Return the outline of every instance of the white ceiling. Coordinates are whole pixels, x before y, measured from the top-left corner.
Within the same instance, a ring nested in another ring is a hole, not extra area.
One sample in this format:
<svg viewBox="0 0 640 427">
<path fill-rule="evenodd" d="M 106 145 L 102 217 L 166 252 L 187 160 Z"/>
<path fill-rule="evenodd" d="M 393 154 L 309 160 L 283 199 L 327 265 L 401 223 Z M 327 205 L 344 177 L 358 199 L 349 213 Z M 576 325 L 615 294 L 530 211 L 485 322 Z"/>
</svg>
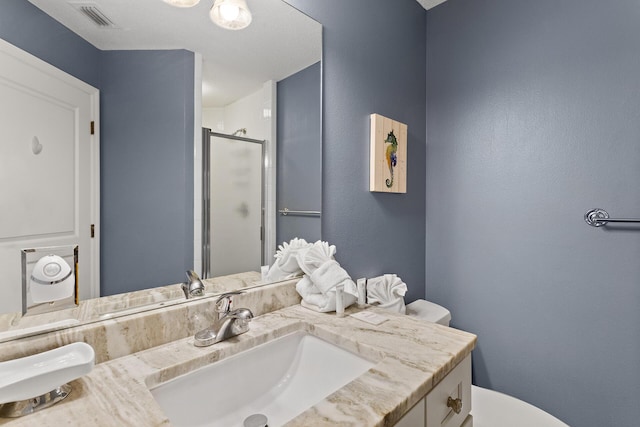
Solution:
<svg viewBox="0 0 640 427">
<path fill-rule="evenodd" d="M 446 1 L 447 0 L 416 0 L 427 10 L 428 10 Z"/>
<path fill-rule="evenodd" d="M 185 49 L 202 54 L 203 60 L 203 107 L 224 106 L 259 89 L 266 80 L 278 81 L 320 60 L 322 51 L 321 40 L 322 26 L 318 23 L 281 0 L 247 0 L 254 20 L 248 28 L 238 31 L 225 30 L 212 23 L 209 18 L 209 10 L 214 0 L 201 0 L 199 4 L 191 8 L 175 8 L 159 0 L 72 0 L 66 1 L 28 0 L 39 8 L 98 48 L 104 50 Z M 100 28 L 73 6 L 80 3 L 96 5 L 116 26 L 116 30 Z"/>
</svg>

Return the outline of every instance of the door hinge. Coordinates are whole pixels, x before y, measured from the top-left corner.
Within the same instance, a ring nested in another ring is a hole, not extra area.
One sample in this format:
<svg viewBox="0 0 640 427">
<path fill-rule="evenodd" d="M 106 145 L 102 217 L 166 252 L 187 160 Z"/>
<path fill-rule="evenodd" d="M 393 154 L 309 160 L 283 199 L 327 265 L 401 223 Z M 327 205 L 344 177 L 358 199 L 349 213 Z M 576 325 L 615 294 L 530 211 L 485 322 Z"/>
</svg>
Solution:
<svg viewBox="0 0 640 427">
<path fill-rule="evenodd" d="M 95 123 L 96 122 L 92 121 L 90 123 L 90 134 L 93 135 L 95 134 Z"/>
<path fill-rule="evenodd" d="M 93 224 L 91 224 L 90 229 L 90 237 L 93 238 L 95 237 L 95 225 Z"/>
<path fill-rule="evenodd" d="M 260 241 L 263 241 L 264 239 L 264 229 L 261 225 L 260 230 Z"/>
</svg>

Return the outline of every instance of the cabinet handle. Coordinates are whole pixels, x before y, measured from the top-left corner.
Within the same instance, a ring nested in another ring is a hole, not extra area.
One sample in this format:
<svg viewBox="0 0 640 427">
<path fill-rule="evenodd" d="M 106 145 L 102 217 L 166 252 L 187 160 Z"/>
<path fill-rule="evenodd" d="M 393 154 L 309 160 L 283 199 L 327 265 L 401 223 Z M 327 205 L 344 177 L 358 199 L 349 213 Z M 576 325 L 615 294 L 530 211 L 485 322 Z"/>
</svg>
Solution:
<svg viewBox="0 0 640 427">
<path fill-rule="evenodd" d="M 459 397 L 455 399 L 451 397 L 448 397 L 447 402 L 447 407 L 451 408 L 457 415 L 461 412 L 463 404 L 462 405 L 462 401 Z"/>
</svg>

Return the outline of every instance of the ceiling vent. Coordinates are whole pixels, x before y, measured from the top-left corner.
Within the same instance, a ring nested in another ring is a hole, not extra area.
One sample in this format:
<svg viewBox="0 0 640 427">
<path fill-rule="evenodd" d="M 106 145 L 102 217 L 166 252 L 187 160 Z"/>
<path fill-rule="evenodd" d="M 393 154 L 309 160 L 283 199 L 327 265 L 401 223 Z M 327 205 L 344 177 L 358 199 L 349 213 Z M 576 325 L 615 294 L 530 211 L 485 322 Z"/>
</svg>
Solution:
<svg viewBox="0 0 640 427">
<path fill-rule="evenodd" d="M 98 27 L 102 29 L 114 29 L 119 28 L 105 13 L 101 11 L 95 3 L 71 3 L 69 4 L 80 13 L 85 16 L 89 19 Z"/>
</svg>

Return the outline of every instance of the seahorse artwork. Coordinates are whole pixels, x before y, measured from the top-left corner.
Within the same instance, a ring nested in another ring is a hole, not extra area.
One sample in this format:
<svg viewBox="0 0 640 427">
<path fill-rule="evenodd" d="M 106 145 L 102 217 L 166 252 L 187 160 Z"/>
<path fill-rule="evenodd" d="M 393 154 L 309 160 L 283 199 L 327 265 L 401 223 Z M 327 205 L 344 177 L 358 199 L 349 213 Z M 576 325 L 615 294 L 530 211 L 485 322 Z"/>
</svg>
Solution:
<svg viewBox="0 0 640 427">
<path fill-rule="evenodd" d="M 385 180 L 387 188 L 391 188 L 393 186 L 394 178 L 394 169 L 397 164 L 397 155 L 398 143 L 395 135 L 393 130 L 388 133 L 387 137 L 384 142 L 392 144 L 386 147 L 386 161 L 390 172 L 391 178 Z"/>
<path fill-rule="evenodd" d="M 406 124 L 374 113 L 370 115 L 370 145 L 369 156 L 370 160 L 369 179 L 369 188 L 370 192 L 399 193 L 403 194 L 407 192 L 407 151 L 408 147 L 407 140 L 408 133 Z"/>
</svg>

